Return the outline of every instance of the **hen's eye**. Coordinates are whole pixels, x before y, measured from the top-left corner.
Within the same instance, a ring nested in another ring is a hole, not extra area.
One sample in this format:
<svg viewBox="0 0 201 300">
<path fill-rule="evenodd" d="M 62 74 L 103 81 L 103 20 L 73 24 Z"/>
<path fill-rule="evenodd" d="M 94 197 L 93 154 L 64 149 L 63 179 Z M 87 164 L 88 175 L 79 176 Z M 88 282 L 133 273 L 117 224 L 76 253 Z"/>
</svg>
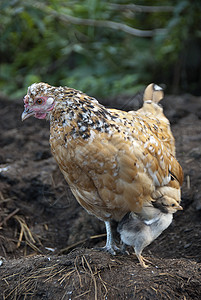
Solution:
<svg viewBox="0 0 201 300">
<path fill-rule="evenodd" d="M 176 204 L 172 204 L 172 207 L 176 206 L 174 205 Z"/>
<path fill-rule="evenodd" d="M 40 98 L 39 97 L 36 101 L 36 104 L 41 105 L 43 102 L 44 101 Z"/>
</svg>

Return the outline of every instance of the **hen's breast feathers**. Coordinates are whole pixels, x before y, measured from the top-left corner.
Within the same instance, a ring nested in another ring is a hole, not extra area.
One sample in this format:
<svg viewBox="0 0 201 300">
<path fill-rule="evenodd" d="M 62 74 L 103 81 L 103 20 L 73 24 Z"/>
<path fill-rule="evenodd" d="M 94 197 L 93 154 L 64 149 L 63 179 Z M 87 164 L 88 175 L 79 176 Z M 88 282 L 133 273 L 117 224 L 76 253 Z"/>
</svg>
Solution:
<svg viewBox="0 0 201 300">
<path fill-rule="evenodd" d="M 144 112 L 133 112 L 129 113 L 122 111 L 111 109 L 106 109 L 94 99 L 78 91 L 67 89 L 63 96 L 63 101 L 59 100 L 51 116 L 50 123 L 51 121 L 50 131 L 51 129 L 50 141 L 53 154 L 73 192 L 77 199 L 83 207 L 101 219 L 105 220 L 111 217 L 119 220 L 129 211 L 140 212 L 144 202 L 154 200 L 152 195 L 159 187 L 168 186 L 179 189 L 182 179 L 182 170 L 179 164 L 168 148 L 165 143 L 167 139 L 170 139 L 170 134 L 165 130 L 162 122 L 157 118 Z M 175 183 L 173 182 L 171 173 L 174 175 Z"/>
</svg>

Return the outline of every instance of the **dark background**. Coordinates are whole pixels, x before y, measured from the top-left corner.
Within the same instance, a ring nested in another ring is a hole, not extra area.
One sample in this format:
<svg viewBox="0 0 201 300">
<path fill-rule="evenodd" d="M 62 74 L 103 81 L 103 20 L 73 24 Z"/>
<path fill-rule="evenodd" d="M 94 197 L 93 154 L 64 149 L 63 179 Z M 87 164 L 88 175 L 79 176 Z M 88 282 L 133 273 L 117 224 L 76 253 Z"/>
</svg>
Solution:
<svg viewBox="0 0 201 300">
<path fill-rule="evenodd" d="M 27 87 L 34 82 L 43 81 L 55 86 L 65 85 L 82 90 L 93 96 L 104 98 L 124 94 L 132 95 L 151 82 L 159 84 L 165 84 L 168 92 L 180 93 L 185 92 L 200 96 L 201 78 L 201 31 L 200 22 L 201 8 L 200 1 L 180 0 L 176 1 L 172 0 L 161 1 L 143 0 L 132 1 L 78 0 L 71 1 L 53 0 L 48 1 L 16 0 L 1 0 L 0 5 L 0 55 L 1 59 L 0 82 L 1 93 L 7 95 L 11 98 L 21 97 L 25 94 Z M 137 34 L 133 29 L 140 30 Z"/>
</svg>

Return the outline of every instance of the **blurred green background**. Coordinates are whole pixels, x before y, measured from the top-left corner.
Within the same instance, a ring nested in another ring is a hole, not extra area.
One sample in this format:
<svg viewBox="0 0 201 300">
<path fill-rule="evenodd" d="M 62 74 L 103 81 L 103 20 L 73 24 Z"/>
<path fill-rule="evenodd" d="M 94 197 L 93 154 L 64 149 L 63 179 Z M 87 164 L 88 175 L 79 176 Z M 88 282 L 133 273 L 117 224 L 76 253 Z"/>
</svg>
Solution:
<svg viewBox="0 0 201 300">
<path fill-rule="evenodd" d="M 72 1 L 52 0 L 47 1 L 21 0 L 0 0 L 0 55 L 1 59 L 0 80 L 0 93 L 11 98 L 18 98 L 25 94 L 27 87 L 34 82 L 44 81 L 52 85 L 66 85 L 82 90 L 91 95 L 98 97 L 106 97 L 124 94 L 133 94 L 150 82 L 165 83 L 168 88 L 168 92 L 180 93 L 187 92 L 200 96 L 201 83 L 201 0 L 156 1 L 148 0 L 125 1 L 119 0 L 108 1 L 102 0 L 76 0 Z M 132 28 L 140 30 L 137 35 Z"/>
</svg>

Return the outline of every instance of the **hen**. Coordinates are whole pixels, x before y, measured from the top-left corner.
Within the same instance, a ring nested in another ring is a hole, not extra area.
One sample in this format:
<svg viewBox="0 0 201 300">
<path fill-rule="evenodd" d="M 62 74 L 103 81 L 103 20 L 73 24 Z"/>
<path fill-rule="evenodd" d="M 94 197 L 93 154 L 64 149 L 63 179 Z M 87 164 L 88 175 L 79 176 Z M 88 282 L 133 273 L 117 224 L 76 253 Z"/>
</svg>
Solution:
<svg viewBox="0 0 201 300">
<path fill-rule="evenodd" d="M 153 84 L 149 85 L 145 91 L 143 108 L 135 112 L 129 112 L 113 109 L 107 109 L 95 99 L 77 90 L 66 87 L 56 87 L 43 83 L 35 83 L 30 86 L 24 100 L 25 109 L 22 115 L 22 121 L 31 116 L 41 119 L 50 119 L 50 142 L 52 153 L 72 191 L 78 202 L 89 212 L 105 222 L 107 234 L 106 250 L 113 254 L 117 248 L 113 240 L 110 223 L 111 218 L 119 222 L 127 212 L 141 213 L 146 219 L 151 219 L 153 212 L 152 202 L 162 198 L 180 203 L 180 188 L 183 178 L 182 169 L 175 157 L 174 139 L 170 130 L 169 122 L 163 114 L 162 108 L 158 104 L 163 94 L 161 88 Z"/>
</svg>

